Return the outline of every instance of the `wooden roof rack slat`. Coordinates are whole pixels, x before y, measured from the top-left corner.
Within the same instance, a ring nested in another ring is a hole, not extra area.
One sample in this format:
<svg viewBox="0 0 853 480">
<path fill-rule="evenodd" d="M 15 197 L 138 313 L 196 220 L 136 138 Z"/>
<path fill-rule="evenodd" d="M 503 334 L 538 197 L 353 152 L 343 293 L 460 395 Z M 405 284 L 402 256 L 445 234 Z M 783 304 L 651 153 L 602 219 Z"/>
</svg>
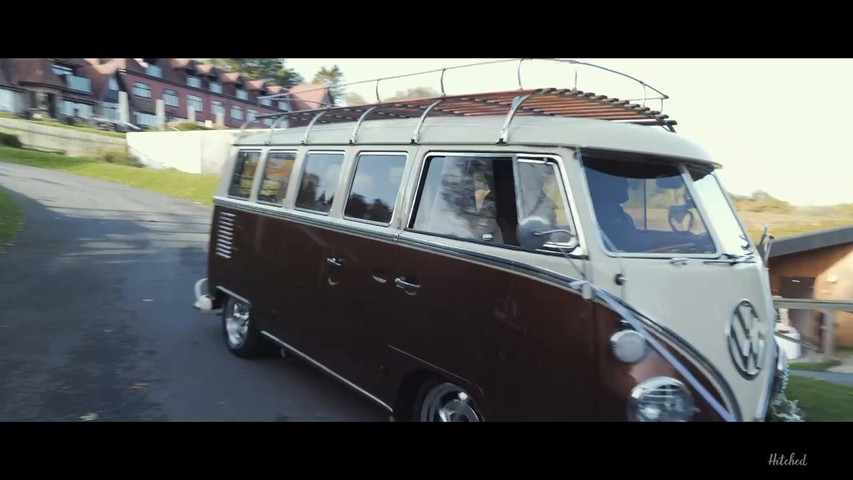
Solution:
<svg viewBox="0 0 853 480">
<path fill-rule="evenodd" d="M 521 84 L 520 63 L 529 58 L 493 61 L 440 69 L 433 72 L 441 72 L 442 97 L 378 102 L 373 104 L 338 107 L 326 105 L 321 108 L 257 116 L 255 119 L 276 118 L 271 126 L 267 144 L 271 142 L 275 127 L 286 118 L 290 127 L 307 126 L 302 143 L 308 142 L 310 132 L 314 125 L 347 122 L 355 123 L 349 142 L 355 145 L 359 130 L 368 117 L 379 118 L 419 119 L 411 137 L 411 143 L 417 143 L 426 119 L 429 115 L 442 116 L 465 116 L 506 115 L 497 143 L 507 143 L 512 120 L 516 116 L 538 116 L 586 118 L 662 126 L 674 132 L 675 122 L 666 115 L 645 106 L 646 100 L 664 100 L 670 98 L 644 82 L 623 73 L 595 65 L 574 60 L 548 59 L 552 61 L 593 67 L 623 76 L 640 84 L 643 88 L 643 104 L 635 104 L 630 101 L 584 91 L 573 88 L 544 88 L 523 90 Z M 446 95 L 444 88 L 444 71 L 508 61 L 519 62 L 518 70 L 519 90 L 459 95 Z M 381 80 L 421 75 L 430 71 L 351 83 L 342 86 L 376 82 L 377 90 Z M 278 98 L 292 95 L 288 92 L 262 98 Z M 649 89 L 659 94 L 659 97 L 648 97 L 647 93 Z M 241 128 L 242 131 L 250 122 L 246 121 Z"/>
</svg>

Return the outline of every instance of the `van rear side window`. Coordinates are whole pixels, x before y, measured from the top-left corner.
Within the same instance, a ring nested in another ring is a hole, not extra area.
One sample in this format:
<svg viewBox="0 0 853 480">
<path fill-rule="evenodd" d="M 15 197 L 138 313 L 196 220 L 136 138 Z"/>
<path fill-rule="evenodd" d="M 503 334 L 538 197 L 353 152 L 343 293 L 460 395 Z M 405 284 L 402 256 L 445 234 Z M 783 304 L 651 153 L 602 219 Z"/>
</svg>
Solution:
<svg viewBox="0 0 853 480">
<path fill-rule="evenodd" d="M 518 246 L 515 232 L 518 220 L 514 182 L 512 157 L 462 155 L 458 156 L 437 156 L 428 158 L 426 170 L 412 227 L 418 231 L 489 243 Z"/>
<path fill-rule="evenodd" d="M 288 185 L 293 166 L 296 156 L 296 152 L 271 152 L 268 156 L 263 180 L 258 195 L 258 200 L 262 202 L 278 204 L 284 199 Z"/>
<path fill-rule="evenodd" d="M 251 193 L 254 178 L 260 159 L 260 151 L 240 151 L 237 157 L 228 193 L 229 196 L 248 199 Z"/>
<path fill-rule="evenodd" d="M 363 154 L 358 157 L 356 169 L 345 210 L 345 217 L 385 224 L 390 223 L 401 184 L 407 156 L 403 154 L 390 155 L 386 154 Z"/>
<path fill-rule="evenodd" d="M 334 194 L 339 182 L 341 167 L 344 157 L 343 153 L 312 152 L 307 154 L 295 206 L 298 208 L 327 214 L 330 210 L 334 198 Z"/>
</svg>

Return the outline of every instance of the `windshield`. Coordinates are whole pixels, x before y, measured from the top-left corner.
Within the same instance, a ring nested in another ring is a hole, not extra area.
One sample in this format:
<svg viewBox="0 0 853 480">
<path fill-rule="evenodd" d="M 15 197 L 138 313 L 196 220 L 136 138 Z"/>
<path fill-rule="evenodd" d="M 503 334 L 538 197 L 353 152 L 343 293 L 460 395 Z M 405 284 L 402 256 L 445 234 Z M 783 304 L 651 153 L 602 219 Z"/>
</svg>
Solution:
<svg viewBox="0 0 853 480">
<path fill-rule="evenodd" d="M 713 254 L 716 250 L 702 217 L 693 201 L 678 167 L 672 164 L 629 161 L 586 157 L 583 162 L 592 203 L 602 240 L 607 249 L 616 252 L 650 254 Z"/>
<path fill-rule="evenodd" d="M 747 235 L 743 230 L 732 208 L 722 187 L 714 173 L 691 171 L 691 176 L 694 180 L 693 189 L 699 198 L 716 234 L 723 252 L 738 255 L 743 255 L 752 251 Z"/>
</svg>

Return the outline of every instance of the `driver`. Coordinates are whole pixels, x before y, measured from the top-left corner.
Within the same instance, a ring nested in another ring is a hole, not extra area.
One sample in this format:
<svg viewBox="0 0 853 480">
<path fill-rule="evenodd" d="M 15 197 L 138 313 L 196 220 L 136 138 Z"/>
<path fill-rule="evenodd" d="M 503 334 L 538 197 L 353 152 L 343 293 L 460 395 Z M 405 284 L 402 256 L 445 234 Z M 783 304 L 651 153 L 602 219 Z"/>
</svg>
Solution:
<svg viewBox="0 0 853 480">
<path fill-rule="evenodd" d="M 622 205 L 629 200 L 629 183 L 627 178 L 614 176 L 588 168 L 587 173 L 589 187 L 595 213 L 598 223 L 603 235 L 612 245 L 607 244 L 608 248 L 615 248 L 621 251 L 625 250 L 631 242 L 637 238 L 637 230 L 632 217 L 623 210 Z"/>
</svg>

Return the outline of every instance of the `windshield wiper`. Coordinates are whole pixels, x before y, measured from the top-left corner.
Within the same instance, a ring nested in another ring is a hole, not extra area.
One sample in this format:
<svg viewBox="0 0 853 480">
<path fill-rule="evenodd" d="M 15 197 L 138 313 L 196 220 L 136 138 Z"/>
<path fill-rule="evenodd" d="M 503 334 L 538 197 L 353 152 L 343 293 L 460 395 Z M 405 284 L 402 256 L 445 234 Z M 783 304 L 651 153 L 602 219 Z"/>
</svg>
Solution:
<svg viewBox="0 0 853 480">
<path fill-rule="evenodd" d="M 741 263 L 753 263 L 757 262 L 755 252 L 750 252 L 741 255 L 737 255 L 726 253 L 722 254 L 722 258 L 717 259 L 713 260 L 708 260 L 702 263 L 709 264 L 726 264 L 733 265 Z"/>
</svg>

